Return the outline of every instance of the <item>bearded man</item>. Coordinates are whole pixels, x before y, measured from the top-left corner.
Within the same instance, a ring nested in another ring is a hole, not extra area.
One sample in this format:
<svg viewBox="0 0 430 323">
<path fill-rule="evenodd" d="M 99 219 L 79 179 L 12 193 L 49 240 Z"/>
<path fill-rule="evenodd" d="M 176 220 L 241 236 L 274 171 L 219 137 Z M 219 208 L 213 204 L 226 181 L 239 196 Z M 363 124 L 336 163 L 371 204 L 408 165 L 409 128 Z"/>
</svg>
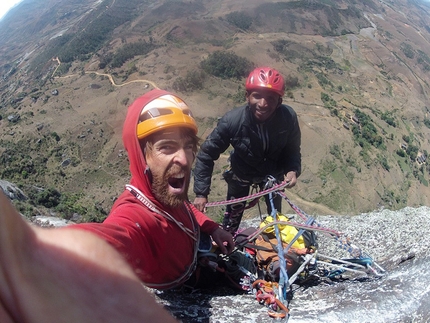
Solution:
<svg viewBox="0 0 430 323">
<path fill-rule="evenodd" d="M 149 287 L 165 289 L 181 286 L 192 275 L 197 263 L 197 251 L 201 232 L 209 234 L 224 254 L 229 254 L 234 248 L 232 236 L 213 221 L 192 206 L 187 197 L 192 165 L 197 151 L 197 126 L 191 112 L 183 100 L 167 91 L 153 90 L 135 100 L 129 108 L 123 130 L 123 139 L 130 161 L 131 180 L 115 203 L 110 214 L 103 223 L 88 223 L 72 225 L 62 228 L 40 228 L 27 224 L 12 206 L 4 194 L 0 194 L 0 323 L 20 322 L 151 322 L 155 323 L 174 322 L 174 318 L 161 307 L 142 286 L 142 282 Z"/>
<path fill-rule="evenodd" d="M 120 251 L 131 265 L 144 284 L 152 288 L 165 289 L 180 286 L 193 274 L 197 261 L 197 255 L 200 232 L 210 235 L 224 254 L 230 253 L 234 247 L 232 236 L 204 214 L 196 209 L 188 200 L 188 190 L 191 174 L 191 169 L 197 150 L 198 139 L 197 134 L 197 126 L 190 110 L 184 101 L 175 95 L 162 90 L 153 90 L 138 99 L 129 107 L 123 130 L 123 142 L 129 158 L 131 175 L 130 183 L 114 204 L 110 214 L 102 224 L 88 224 L 76 225 L 76 229 L 85 229 L 96 233 Z"/>
</svg>

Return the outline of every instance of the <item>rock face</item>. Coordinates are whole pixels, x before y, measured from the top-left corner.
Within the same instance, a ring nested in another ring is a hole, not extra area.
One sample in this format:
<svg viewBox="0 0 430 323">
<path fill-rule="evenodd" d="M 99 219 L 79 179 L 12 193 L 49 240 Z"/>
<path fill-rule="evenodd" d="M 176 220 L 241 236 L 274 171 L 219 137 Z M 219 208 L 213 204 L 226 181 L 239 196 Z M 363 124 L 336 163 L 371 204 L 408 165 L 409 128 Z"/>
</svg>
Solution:
<svg viewBox="0 0 430 323">
<path fill-rule="evenodd" d="M 23 192 L 22 190 L 21 190 L 14 184 L 4 180 L 0 180 L 0 188 L 5 194 L 7 196 L 12 200 L 26 200 L 27 198 Z"/>
<path fill-rule="evenodd" d="M 61 227 L 66 226 L 73 223 L 73 222 L 63 219 L 53 216 L 36 216 L 31 219 L 31 222 L 41 227 Z"/>
<path fill-rule="evenodd" d="M 384 210 L 353 216 L 317 216 L 317 223 L 344 233 L 357 245 L 373 257 L 376 262 L 387 271 L 381 278 L 332 281 L 324 278 L 310 286 L 293 285 L 293 297 L 289 304 L 290 314 L 289 322 L 391 322 L 429 322 L 430 318 L 430 286 L 426 283 L 429 272 L 428 266 L 430 239 L 428 235 L 430 224 L 428 217 L 430 211 L 428 207 L 408 208 L 397 211 Z M 176 317 L 183 322 L 272 322 L 267 313 L 267 308 L 257 302 L 252 295 L 236 294 L 230 290 L 223 289 L 214 291 L 196 291 L 192 293 L 162 292 L 155 292 L 155 297 Z M 347 253 L 337 246 L 336 241 L 318 233 L 320 253 L 337 257 L 348 257 Z M 256 219 L 243 224 L 243 226 L 255 225 Z"/>
<path fill-rule="evenodd" d="M 30 221 L 37 225 L 43 227 L 59 227 L 67 225 L 73 222 L 63 219 L 59 218 L 55 216 L 44 216 L 40 215 L 38 216 L 34 216 Z M 22 190 L 18 188 L 15 184 L 4 180 L 0 180 L 0 190 L 2 190 L 6 196 L 8 196 L 11 200 L 15 200 L 22 201 L 27 200 L 27 197 Z"/>
</svg>

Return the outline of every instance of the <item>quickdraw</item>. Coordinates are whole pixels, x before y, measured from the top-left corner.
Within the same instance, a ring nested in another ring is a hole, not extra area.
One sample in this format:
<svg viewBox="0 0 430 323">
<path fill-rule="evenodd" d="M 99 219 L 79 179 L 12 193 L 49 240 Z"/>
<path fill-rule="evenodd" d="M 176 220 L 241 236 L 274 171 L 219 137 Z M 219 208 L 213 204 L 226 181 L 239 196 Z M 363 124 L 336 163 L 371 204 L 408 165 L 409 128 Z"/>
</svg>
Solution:
<svg viewBox="0 0 430 323">
<path fill-rule="evenodd" d="M 287 318 L 289 315 L 289 310 L 287 306 L 279 300 L 279 297 L 275 294 L 278 289 L 278 283 L 274 282 L 270 282 L 260 279 L 258 279 L 252 283 L 252 290 L 254 294 L 256 299 L 260 304 L 264 305 L 269 308 L 268 315 L 273 318 Z"/>
</svg>

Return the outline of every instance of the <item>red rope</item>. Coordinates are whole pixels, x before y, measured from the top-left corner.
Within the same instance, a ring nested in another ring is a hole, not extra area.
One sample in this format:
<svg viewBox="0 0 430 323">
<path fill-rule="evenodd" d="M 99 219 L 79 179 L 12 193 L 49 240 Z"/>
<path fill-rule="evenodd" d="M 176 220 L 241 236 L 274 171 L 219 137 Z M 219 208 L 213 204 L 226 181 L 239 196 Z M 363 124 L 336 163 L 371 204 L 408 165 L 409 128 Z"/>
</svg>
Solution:
<svg viewBox="0 0 430 323">
<path fill-rule="evenodd" d="M 272 192 L 280 190 L 284 188 L 290 183 L 288 182 L 281 182 L 281 183 L 274 186 L 270 188 L 251 195 L 240 198 L 223 201 L 215 202 L 211 202 L 206 204 L 205 207 L 220 206 L 228 205 L 250 200 L 253 199 L 263 196 Z"/>
</svg>

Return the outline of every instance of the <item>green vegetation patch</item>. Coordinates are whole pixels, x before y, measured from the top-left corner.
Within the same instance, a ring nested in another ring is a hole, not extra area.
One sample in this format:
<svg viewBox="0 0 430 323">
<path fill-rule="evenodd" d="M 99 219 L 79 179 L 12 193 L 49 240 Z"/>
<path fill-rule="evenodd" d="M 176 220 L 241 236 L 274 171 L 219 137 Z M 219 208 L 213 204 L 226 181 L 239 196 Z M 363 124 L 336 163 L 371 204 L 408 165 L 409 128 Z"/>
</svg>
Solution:
<svg viewBox="0 0 430 323">
<path fill-rule="evenodd" d="M 111 58 L 110 62 L 106 61 L 107 57 L 103 62 L 105 64 L 110 64 L 113 68 L 117 68 L 122 66 L 126 61 L 132 59 L 136 56 L 141 55 L 145 55 L 153 50 L 159 46 L 154 43 L 143 41 L 134 43 L 126 44 L 115 52 L 115 53 Z"/>
<path fill-rule="evenodd" d="M 325 194 L 321 194 L 312 201 L 319 204 L 326 205 L 332 209 L 337 210 L 345 213 L 353 211 L 355 208 L 354 204 L 353 199 L 348 191 L 343 188 L 338 186 Z"/>
<path fill-rule="evenodd" d="M 200 70 L 196 70 L 192 71 L 188 71 L 186 76 L 184 77 L 179 77 L 173 82 L 172 87 L 175 91 L 182 92 L 190 92 L 203 89 L 205 80 L 206 78 L 206 74 L 204 71 Z"/>
<path fill-rule="evenodd" d="M 39 74 L 45 63 L 54 57 L 58 57 L 62 63 L 70 63 L 77 59 L 83 61 L 87 59 L 101 48 L 109 38 L 114 29 L 128 21 L 132 20 L 136 13 L 136 7 L 138 7 L 141 1 L 137 0 L 116 0 L 107 10 L 105 6 L 99 6 L 75 28 L 81 31 L 78 32 L 74 31 L 55 38 L 47 45 L 45 50 L 32 62 L 32 69 Z"/>
<path fill-rule="evenodd" d="M 402 42 L 400 46 L 400 48 L 407 58 L 413 59 L 415 56 L 415 52 L 413 48 L 410 44 L 403 42 Z"/>
<path fill-rule="evenodd" d="M 231 52 L 227 51 L 215 51 L 209 55 L 207 59 L 203 60 L 200 65 L 203 70 L 207 73 L 211 75 L 225 79 L 240 79 L 247 76 L 253 67 L 252 62 Z"/>
<path fill-rule="evenodd" d="M 353 133 L 355 141 L 363 148 L 366 143 L 378 148 L 382 148 L 384 144 L 384 139 L 379 133 L 370 116 L 356 108 L 355 113 L 359 121 L 359 126 L 353 127 Z"/>
<path fill-rule="evenodd" d="M 231 24 L 239 28 L 244 30 L 248 30 L 251 27 L 252 23 L 252 17 L 246 13 L 244 12 L 235 11 L 230 13 L 226 15 L 226 20 Z"/>
</svg>

